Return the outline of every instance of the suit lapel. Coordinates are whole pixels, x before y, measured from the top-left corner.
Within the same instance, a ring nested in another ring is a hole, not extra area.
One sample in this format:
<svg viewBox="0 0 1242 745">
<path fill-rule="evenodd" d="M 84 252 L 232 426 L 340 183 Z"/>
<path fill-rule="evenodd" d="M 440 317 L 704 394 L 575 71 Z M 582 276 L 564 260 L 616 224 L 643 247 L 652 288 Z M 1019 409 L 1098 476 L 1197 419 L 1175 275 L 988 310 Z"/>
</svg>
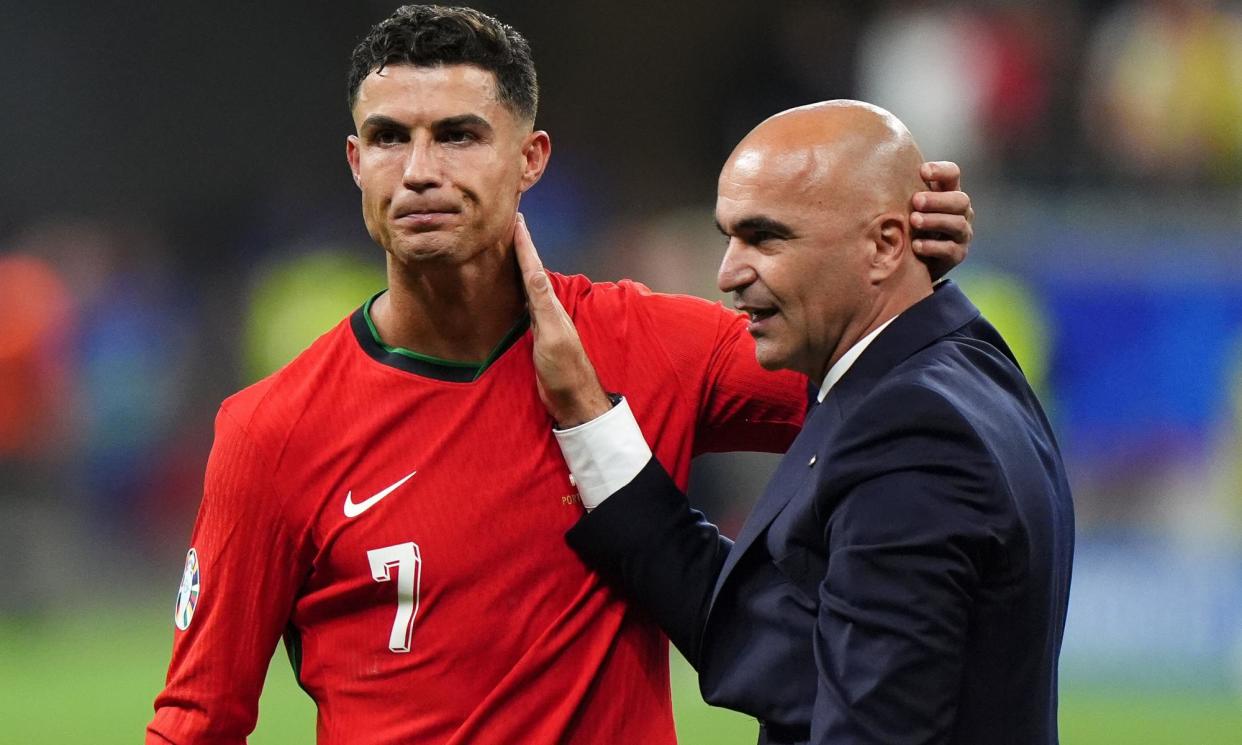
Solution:
<svg viewBox="0 0 1242 745">
<path fill-rule="evenodd" d="M 817 454 L 836 428 L 840 425 L 851 402 L 869 391 L 877 380 L 913 354 L 940 338 L 961 328 L 979 316 L 979 311 L 950 280 L 937 285 L 933 294 L 906 310 L 876 338 L 830 392 L 824 404 L 812 405 L 802 431 L 794 441 L 741 529 L 718 575 L 712 598 L 712 606 L 733 568 L 783 509 L 813 471 L 807 464 L 810 457 Z M 818 384 L 811 380 L 808 393 L 813 403 L 818 392 Z"/>
<path fill-rule="evenodd" d="M 727 576 L 740 558 L 780 513 L 807 479 L 814 474 L 808 463 L 811 457 L 817 454 L 822 443 L 826 441 L 840 421 L 839 409 L 835 406 L 819 404 L 812 407 L 802 430 L 782 459 L 760 498 L 748 516 L 732 547 L 718 576 L 713 596 L 713 602 Z"/>
</svg>

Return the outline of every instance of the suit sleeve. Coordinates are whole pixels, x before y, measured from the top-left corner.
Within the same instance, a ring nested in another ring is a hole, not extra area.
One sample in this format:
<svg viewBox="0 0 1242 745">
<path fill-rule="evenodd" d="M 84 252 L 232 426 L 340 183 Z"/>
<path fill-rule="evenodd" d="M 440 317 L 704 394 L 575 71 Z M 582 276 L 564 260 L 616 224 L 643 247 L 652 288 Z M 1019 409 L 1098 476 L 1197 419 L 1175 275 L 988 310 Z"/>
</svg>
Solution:
<svg viewBox="0 0 1242 745">
<path fill-rule="evenodd" d="M 640 285 L 630 283 L 637 288 L 651 333 L 640 338 L 654 338 L 672 367 L 673 378 L 698 411 L 694 453 L 743 451 L 784 452 L 800 430 L 806 412 L 807 390 L 805 376 L 788 371 L 766 371 L 756 362 L 754 341 L 746 331 L 746 316 L 697 297 L 652 293 Z"/>
<path fill-rule="evenodd" d="M 819 679 L 812 723 L 812 743 L 948 743 L 951 739 L 972 605 L 990 551 L 996 551 L 995 537 L 1005 497 L 986 447 L 960 416 L 936 394 L 916 387 L 885 394 L 873 413 L 862 409 L 843 426 L 849 438 L 832 471 L 848 484 L 843 499 L 833 508 L 825 526 L 829 568 L 819 588 L 819 610 L 814 646 Z"/>
<path fill-rule="evenodd" d="M 197 603 L 186 624 L 184 615 L 174 634 L 173 650 L 165 687 L 155 700 L 155 716 L 147 728 L 147 744 L 242 744 L 255 726 L 259 696 L 270 660 L 291 611 L 294 596 L 307 569 L 299 559 L 299 536 L 290 528 L 267 463 L 246 432 L 223 408 L 216 420 L 216 436 L 207 467 L 203 497 L 190 542 L 198 558 L 200 590 Z"/>
<path fill-rule="evenodd" d="M 629 599 L 648 612 L 692 665 L 697 668 L 702 632 L 714 585 L 732 543 L 697 511 L 691 508 L 685 496 L 654 457 L 632 481 L 578 521 L 567 534 L 568 543 L 587 564 L 620 588 Z"/>
</svg>

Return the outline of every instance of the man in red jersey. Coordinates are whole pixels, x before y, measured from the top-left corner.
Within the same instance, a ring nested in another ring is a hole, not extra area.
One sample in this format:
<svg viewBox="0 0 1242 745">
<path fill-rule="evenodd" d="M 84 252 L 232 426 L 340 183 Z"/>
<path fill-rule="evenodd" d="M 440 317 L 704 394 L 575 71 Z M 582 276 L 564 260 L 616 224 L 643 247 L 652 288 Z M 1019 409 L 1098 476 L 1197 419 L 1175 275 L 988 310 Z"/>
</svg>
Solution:
<svg viewBox="0 0 1242 745">
<path fill-rule="evenodd" d="M 241 743 L 253 728 L 266 666 L 283 632 L 300 685 L 317 701 L 319 743 L 674 743 L 665 637 L 582 566 L 561 537 L 583 509 L 547 423 L 531 359 L 531 337 L 512 245 L 518 198 L 541 177 L 551 149 L 547 133 L 533 129 L 538 89 L 527 43 L 515 30 L 471 9 L 406 6 L 374 28 L 354 52 L 349 101 L 357 130 L 346 149 L 371 237 L 386 251 L 388 286 L 279 372 L 223 403 L 176 610 L 173 661 L 146 737 L 149 743 Z M 551 278 L 607 389 L 621 390 L 660 460 L 682 487 L 698 452 L 746 449 L 780 451 L 795 437 L 805 409 L 806 379 L 759 369 L 743 317 L 700 299 L 655 294 L 627 280 L 613 285 L 553 274 Z M 952 265 L 962 259 L 969 238 L 968 199 L 956 189 L 957 167 L 942 164 L 926 173 L 950 191 L 922 194 L 928 226 L 949 235 L 926 245 L 928 255 Z"/>
</svg>

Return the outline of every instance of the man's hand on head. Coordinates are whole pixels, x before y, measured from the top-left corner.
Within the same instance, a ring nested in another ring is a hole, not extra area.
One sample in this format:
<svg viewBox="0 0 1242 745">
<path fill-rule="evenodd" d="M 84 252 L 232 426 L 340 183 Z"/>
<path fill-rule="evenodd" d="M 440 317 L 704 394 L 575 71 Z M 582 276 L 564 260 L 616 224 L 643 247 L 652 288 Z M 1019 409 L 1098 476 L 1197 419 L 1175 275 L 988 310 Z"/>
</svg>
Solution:
<svg viewBox="0 0 1242 745">
<path fill-rule="evenodd" d="M 958 164 L 948 161 L 924 162 L 920 168 L 920 175 L 930 190 L 913 194 L 912 202 L 911 225 L 914 231 L 912 249 L 929 267 L 933 280 L 937 280 L 966 259 L 973 234 L 974 212 L 969 195 L 961 190 L 961 173 Z"/>
<path fill-rule="evenodd" d="M 515 225 L 514 246 L 528 302 L 534 343 L 533 355 L 541 399 L 560 428 L 574 427 L 592 420 L 607 412 L 612 405 L 583 347 L 575 326 L 554 291 L 528 231 L 523 217 L 519 213 Z"/>
</svg>

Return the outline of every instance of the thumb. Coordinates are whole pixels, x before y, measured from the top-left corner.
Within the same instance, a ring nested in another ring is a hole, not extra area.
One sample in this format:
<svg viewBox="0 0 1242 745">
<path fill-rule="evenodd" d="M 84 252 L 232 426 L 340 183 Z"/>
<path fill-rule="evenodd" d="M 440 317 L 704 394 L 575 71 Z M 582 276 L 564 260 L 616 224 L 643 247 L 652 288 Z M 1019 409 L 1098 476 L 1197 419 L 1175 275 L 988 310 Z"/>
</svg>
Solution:
<svg viewBox="0 0 1242 745">
<path fill-rule="evenodd" d="M 534 245 L 523 216 L 519 213 L 516 219 L 514 233 L 514 248 L 521 273 L 533 324 L 539 325 L 541 321 L 554 321 L 560 310 L 560 304 Z"/>
<path fill-rule="evenodd" d="M 520 270 L 524 278 L 537 274 L 542 274 L 543 266 L 525 222 L 524 217 L 521 213 L 517 213 L 514 228 L 514 249 Z"/>
</svg>

